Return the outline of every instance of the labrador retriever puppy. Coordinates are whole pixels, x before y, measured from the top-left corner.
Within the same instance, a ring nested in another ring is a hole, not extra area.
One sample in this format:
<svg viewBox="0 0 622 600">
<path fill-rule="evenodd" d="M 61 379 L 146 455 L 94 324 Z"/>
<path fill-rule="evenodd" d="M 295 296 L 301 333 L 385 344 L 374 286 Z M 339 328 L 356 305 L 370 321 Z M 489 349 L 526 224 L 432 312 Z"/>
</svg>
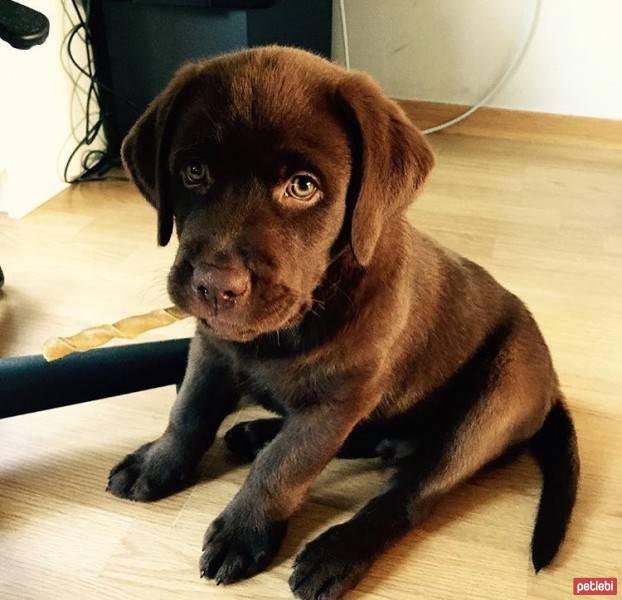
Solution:
<svg viewBox="0 0 622 600">
<path fill-rule="evenodd" d="M 527 307 L 476 264 L 440 246 L 408 223 L 403 212 L 420 190 L 435 160 L 427 142 L 399 108 L 366 74 L 350 72 L 302 50 L 268 46 L 184 66 L 133 127 L 123 144 L 122 158 L 135 184 L 158 213 L 158 242 L 166 245 L 175 225 L 180 245 L 168 280 L 172 301 L 198 319 L 185 376 L 163 436 L 131 453 L 111 471 L 108 490 L 121 498 L 148 501 L 167 496 L 186 485 L 226 417 L 244 394 L 281 416 L 238 424 L 225 435 L 229 449 L 254 461 L 243 487 L 205 533 L 200 575 L 226 585 L 265 570 L 280 547 L 289 517 L 301 505 L 313 480 L 333 457 L 381 457 L 396 468 L 390 483 L 348 521 L 327 530 L 304 548 L 295 561 L 290 581 L 292 592 L 301 599 L 338 598 L 357 583 L 380 553 L 422 522 L 439 499 L 485 466 L 517 448 L 529 446 L 542 469 L 544 484 L 531 548 L 535 571 L 550 564 L 564 536 L 576 495 L 579 466 L 575 433 L 543 338 Z"/>
</svg>

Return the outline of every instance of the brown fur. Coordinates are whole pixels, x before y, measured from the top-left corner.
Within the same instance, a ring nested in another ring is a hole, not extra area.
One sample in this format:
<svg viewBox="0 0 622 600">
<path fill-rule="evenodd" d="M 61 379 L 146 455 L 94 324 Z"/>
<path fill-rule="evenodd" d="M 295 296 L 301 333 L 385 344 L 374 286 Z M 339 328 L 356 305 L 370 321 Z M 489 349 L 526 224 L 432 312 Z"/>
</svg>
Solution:
<svg viewBox="0 0 622 600">
<path fill-rule="evenodd" d="M 399 467 L 392 484 L 348 522 L 323 534 L 301 553 L 291 579 L 292 591 L 302 598 L 337 598 L 355 584 L 382 549 L 424 518 L 437 498 L 515 445 L 525 442 L 538 432 L 561 396 L 546 345 L 527 308 L 478 265 L 446 250 L 408 224 L 402 213 L 421 188 L 435 160 L 428 144 L 395 103 L 366 75 L 348 72 L 317 57 L 297 50 L 272 47 L 237 53 L 184 67 L 133 128 L 122 147 L 125 165 L 143 194 L 159 211 L 159 243 L 166 244 L 175 222 L 180 245 L 168 284 L 172 299 L 199 319 L 187 374 L 163 437 L 133 454 L 111 472 L 110 490 L 119 496 L 142 500 L 161 497 L 182 486 L 241 393 L 248 392 L 285 419 L 241 426 L 226 434 L 229 446 L 257 456 L 244 487 L 206 534 L 201 574 L 227 584 L 265 568 L 281 543 L 287 519 L 300 504 L 314 478 L 335 455 L 385 456 Z M 215 273 L 245 273 L 252 289 L 223 304 L 212 289 Z M 315 174 L 321 189 L 311 202 L 296 201 L 282 193 L 293 173 L 302 170 Z M 180 175 L 187 164 L 206 164 L 210 177 L 190 188 Z M 562 441 L 576 464 L 576 445 L 569 433 Z M 553 554 L 562 537 L 550 541 Z M 349 543 L 364 535 L 367 543 Z"/>
</svg>

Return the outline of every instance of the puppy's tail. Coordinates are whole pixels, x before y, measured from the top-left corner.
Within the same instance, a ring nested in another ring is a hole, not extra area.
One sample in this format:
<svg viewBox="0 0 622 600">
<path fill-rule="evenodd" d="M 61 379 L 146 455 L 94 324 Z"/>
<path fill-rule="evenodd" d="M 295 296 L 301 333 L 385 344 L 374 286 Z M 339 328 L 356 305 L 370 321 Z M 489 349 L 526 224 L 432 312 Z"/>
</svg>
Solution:
<svg viewBox="0 0 622 600">
<path fill-rule="evenodd" d="M 573 421 L 560 395 L 557 401 L 547 416 L 541 428 L 531 440 L 530 448 L 541 469 L 543 477 L 543 487 L 532 540 L 532 560 L 536 573 L 552 561 L 564 537 L 576 498 L 579 473 L 579 461 L 577 441 Z"/>
</svg>

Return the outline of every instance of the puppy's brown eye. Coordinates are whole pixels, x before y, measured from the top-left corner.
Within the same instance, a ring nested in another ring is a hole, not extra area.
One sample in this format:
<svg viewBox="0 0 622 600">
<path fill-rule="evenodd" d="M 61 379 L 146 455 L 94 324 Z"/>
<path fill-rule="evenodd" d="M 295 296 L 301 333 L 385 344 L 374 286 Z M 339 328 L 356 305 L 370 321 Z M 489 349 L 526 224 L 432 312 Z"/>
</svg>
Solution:
<svg viewBox="0 0 622 600">
<path fill-rule="evenodd" d="M 191 162 L 182 170 L 182 176 L 185 184 L 190 187 L 198 186 L 206 182 L 208 177 L 208 171 L 205 163 L 199 162 Z"/>
<path fill-rule="evenodd" d="M 318 189 L 318 185 L 312 176 L 304 174 L 296 174 L 289 181 L 286 188 L 286 193 L 291 197 L 300 200 L 310 200 L 316 193 Z"/>
</svg>

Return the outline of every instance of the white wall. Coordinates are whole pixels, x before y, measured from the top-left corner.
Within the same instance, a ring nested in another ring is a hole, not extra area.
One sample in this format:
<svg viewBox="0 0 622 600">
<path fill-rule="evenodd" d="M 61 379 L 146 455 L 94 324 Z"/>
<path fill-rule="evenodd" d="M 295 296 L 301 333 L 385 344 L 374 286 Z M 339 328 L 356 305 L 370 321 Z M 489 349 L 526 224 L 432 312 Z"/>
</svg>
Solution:
<svg viewBox="0 0 622 600">
<path fill-rule="evenodd" d="M 483 97 L 503 72 L 518 46 L 525 40 L 534 12 L 535 0 L 345 0 L 352 68 L 366 70 L 378 79 L 391 96 L 471 105 Z M 532 44 L 521 66 L 499 94 L 489 104 L 496 107 L 617 119 L 622 119 L 622 0 L 542 0 L 541 14 Z M 343 63 L 343 57 L 338 0 L 334 0 L 333 43 L 335 59 Z"/>
<path fill-rule="evenodd" d="M 67 157 L 75 142 L 72 132 L 74 125 L 83 117 L 79 99 L 72 94 L 74 85 L 63 69 L 61 46 L 64 35 L 71 25 L 64 12 L 61 0 L 19 0 L 23 3 L 44 13 L 50 19 L 50 33 L 46 42 L 29 50 L 17 50 L 0 41 L 0 84 L 2 88 L 0 95 L 0 210 L 14 217 L 22 216 L 60 191 L 66 186 L 62 179 L 62 171 Z M 75 134 L 82 137 L 82 130 L 76 129 Z M 76 43 L 76 49 L 81 50 L 81 44 Z"/>
<path fill-rule="evenodd" d="M 394 97 L 471 104 L 480 98 L 503 71 L 517 47 L 523 41 L 531 21 L 535 0 L 346 0 L 352 67 L 370 71 Z M 44 45 L 23 52 L 0 43 L 0 210 L 20 217 L 64 188 L 62 168 L 74 142 L 73 127 L 82 116 L 80 104 L 72 94 L 73 85 L 61 66 L 61 47 L 63 36 L 70 26 L 60 0 L 20 0 L 46 14 L 51 22 L 50 36 Z M 490 105 L 517 109 L 622 119 L 622 0 L 542 0 L 541 16 L 533 43 L 521 67 Z M 333 43 L 336 60 L 343 60 L 338 2 L 335 0 Z"/>
</svg>

